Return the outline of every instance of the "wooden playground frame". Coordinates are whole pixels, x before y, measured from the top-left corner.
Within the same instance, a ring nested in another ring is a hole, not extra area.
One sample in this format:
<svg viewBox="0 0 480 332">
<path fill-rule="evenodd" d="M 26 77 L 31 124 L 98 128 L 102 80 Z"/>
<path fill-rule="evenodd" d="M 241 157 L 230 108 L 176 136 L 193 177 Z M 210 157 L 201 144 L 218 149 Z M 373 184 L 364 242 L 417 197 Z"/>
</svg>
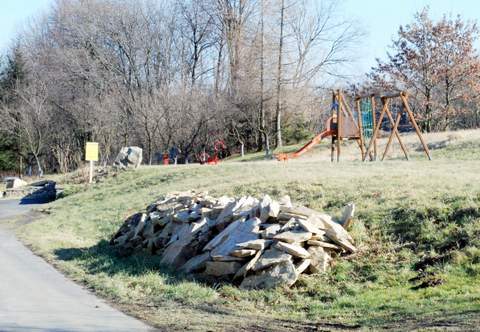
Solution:
<svg viewBox="0 0 480 332">
<path fill-rule="evenodd" d="M 343 93 L 340 89 L 332 92 L 332 116 L 329 120 L 329 125 L 332 129 L 331 142 L 331 162 L 335 161 L 335 153 L 336 155 L 336 161 L 339 162 L 341 153 L 341 140 L 356 140 L 361 152 L 362 161 L 365 161 L 368 156 L 371 161 L 377 160 L 378 148 L 377 140 L 382 126 L 383 120 L 386 114 L 391 126 L 391 130 L 385 150 L 383 152 L 381 160 L 383 161 L 387 155 L 393 141 L 394 136 L 397 138 L 406 160 L 410 160 L 407 149 L 401 138 L 398 128 L 402 118 L 402 114 L 406 113 L 409 121 L 413 127 L 421 143 L 424 152 L 429 160 L 432 160 L 430 152 L 418 126 L 413 113 L 408 102 L 408 94 L 404 91 L 393 94 L 380 96 L 382 106 L 378 120 L 376 114 L 375 94 L 354 97 L 355 104 L 353 112 L 345 98 Z M 363 117 L 361 107 L 361 101 L 366 99 L 370 100 L 371 106 L 371 117 L 373 124 L 373 133 L 367 145 L 366 139 L 363 132 Z M 394 119 L 390 109 L 391 101 L 399 98 L 402 106 Z"/>
</svg>

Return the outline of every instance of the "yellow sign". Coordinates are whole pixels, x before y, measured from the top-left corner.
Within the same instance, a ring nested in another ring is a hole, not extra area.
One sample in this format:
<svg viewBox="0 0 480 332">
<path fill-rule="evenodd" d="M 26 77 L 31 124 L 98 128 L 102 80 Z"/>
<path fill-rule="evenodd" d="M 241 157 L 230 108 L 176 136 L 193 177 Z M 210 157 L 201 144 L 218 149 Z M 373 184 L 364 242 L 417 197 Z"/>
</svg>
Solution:
<svg viewBox="0 0 480 332">
<path fill-rule="evenodd" d="M 94 142 L 87 142 L 86 145 L 85 156 L 86 154 L 85 160 L 88 161 L 98 161 L 99 150 L 98 143 Z"/>
</svg>

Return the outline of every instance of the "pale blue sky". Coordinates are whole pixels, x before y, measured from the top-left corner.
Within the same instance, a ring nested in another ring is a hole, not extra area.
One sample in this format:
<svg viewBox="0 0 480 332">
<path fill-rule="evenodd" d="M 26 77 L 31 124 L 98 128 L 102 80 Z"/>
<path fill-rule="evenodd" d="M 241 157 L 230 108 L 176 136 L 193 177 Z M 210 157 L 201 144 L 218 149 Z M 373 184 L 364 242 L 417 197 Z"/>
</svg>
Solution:
<svg viewBox="0 0 480 332">
<path fill-rule="evenodd" d="M 18 30 L 27 19 L 43 11 L 46 11 L 53 0 L 0 0 L 0 49 L 2 53 L 6 46 L 10 44 L 15 35 Z"/>
<path fill-rule="evenodd" d="M 399 25 L 409 23 L 412 19 L 413 14 L 425 6 L 429 5 L 434 19 L 439 18 L 445 13 L 459 14 L 468 19 L 480 20 L 480 0 L 351 0 L 343 0 L 344 16 L 355 18 L 368 35 L 358 48 L 358 62 L 351 68 L 359 74 L 368 70 L 375 62 L 375 57 L 385 57 L 386 48 L 391 42 L 392 37 L 398 29 Z M 39 12 L 47 10 L 53 0 L 0 0 L 0 48 L 2 52 L 14 37 L 15 33 L 25 20 Z"/>
<path fill-rule="evenodd" d="M 480 0 L 374 0 L 344 0 L 343 7 L 347 15 L 357 18 L 362 28 L 366 30 L 367 36 L 364 42 L 360 45 L 359 54 L 360 59 L 354 67 L 360 72 L 366 72 L 376 63 L 375 58 L 383 58 L 386 56 L 387 46 L 391 45 L 392 38 L 396 33 L 400 25 L 404 25 L 411 22 L 414 14 L 426 6 L 430 6 L 430 14 L 433 19 L 439 19 L 445 14 L 461 15 L 464 19 L 480 21 Z"/>
</svg>

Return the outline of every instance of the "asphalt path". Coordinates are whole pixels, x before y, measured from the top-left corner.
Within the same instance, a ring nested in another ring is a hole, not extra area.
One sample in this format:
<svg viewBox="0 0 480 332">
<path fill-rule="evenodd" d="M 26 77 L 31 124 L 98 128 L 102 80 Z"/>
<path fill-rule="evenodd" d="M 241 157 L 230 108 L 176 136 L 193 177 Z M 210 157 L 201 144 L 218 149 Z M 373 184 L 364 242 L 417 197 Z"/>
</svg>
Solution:
<svg viewBox="0 0 480 332">
<path fill-rule="evenodd" d="M 10 332 L 29 331 L 76 332 L 93 331 L 118 332 L 154 331 L 154 329 L 139 321 L 122 313 L 96 297 L 91 293 L 68 279 L 43 260 L 34 254 L 16 239 L 10 228 L 4 226 L 6 221 L 28 214 L 34 205 L 21 205 L 18 200 L 0 200 L 0 331 Z"/>
</svg>

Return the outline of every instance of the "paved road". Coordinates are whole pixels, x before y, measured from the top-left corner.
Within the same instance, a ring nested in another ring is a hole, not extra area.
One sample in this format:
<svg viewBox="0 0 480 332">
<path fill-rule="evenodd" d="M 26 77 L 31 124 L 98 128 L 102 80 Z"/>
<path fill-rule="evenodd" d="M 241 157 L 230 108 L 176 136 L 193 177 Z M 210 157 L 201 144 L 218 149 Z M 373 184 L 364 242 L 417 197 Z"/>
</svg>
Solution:
<svg viewBox="0 0 480 332">
<path fill-rule="evenodd" d="M 3 220 L 20 215 L 24 214 L 28 212 L 33 208 L 40 205 L 41 204 L 19 204 L 19 200 L 0 200 L 0 221 Z"/>
<path fill-rule="evenodd" d="M 88 331 L 134 331 L 150 331 L 154 330 L 139 321 L 126 315 L 111 307 L 78 285 L 69 280 L 40 258 L 34 255 L 14 237 L 12 233 L 2 226 L 6 219 L 26 213 L 31 209 L 32 205 L 19 205 L 17 201 L 12 200 L 4 201 L 0 200 L 0 331 L 36 331 L 50 331 L 54 332 L 69 331 L 79 332 Z"/>
</svg>

